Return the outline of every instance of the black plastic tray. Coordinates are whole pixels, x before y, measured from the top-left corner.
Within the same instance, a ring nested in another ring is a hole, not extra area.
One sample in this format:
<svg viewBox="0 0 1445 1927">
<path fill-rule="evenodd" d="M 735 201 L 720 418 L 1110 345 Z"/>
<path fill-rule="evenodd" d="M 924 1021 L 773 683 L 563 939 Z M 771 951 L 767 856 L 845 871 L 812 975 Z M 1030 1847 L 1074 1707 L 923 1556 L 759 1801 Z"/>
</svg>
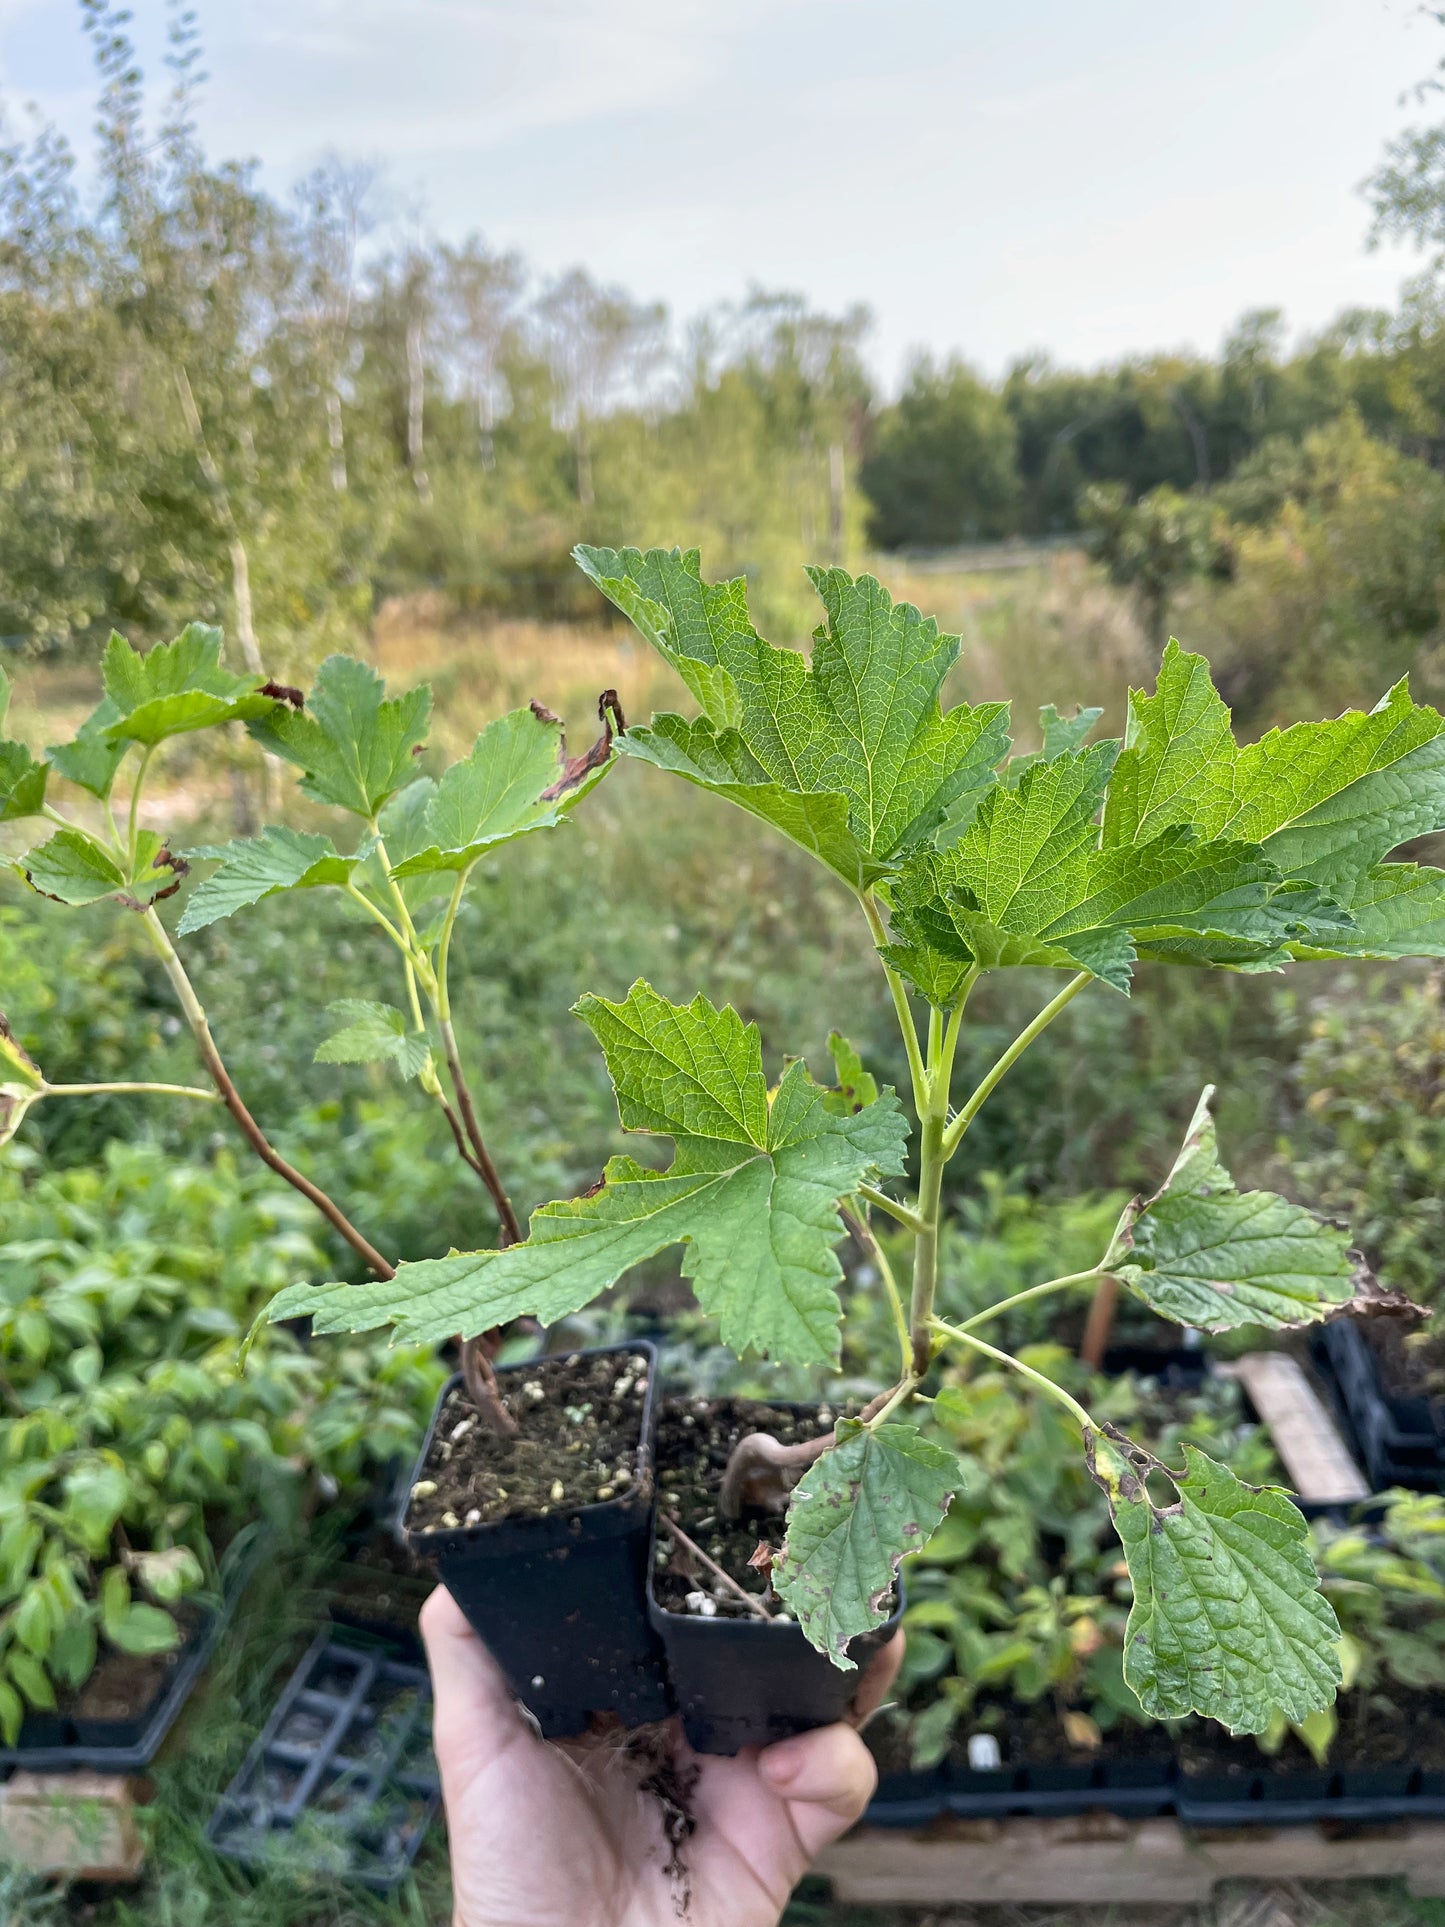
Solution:
<svg viewBox="0 0 1445 1927">
<path fill-rule="evenodd" d="M 1066 1817 L 1097 1809 L 1127 1816 L 1151 1816 L 1168 1812 L 1175 1803 L 1177 1768 L 1171 1757 L 1152 1759 L 1124 1756 L 1112 1759 L 1106 1754 L 1085 1766 L 1003 1767 L 994 1771 L 974 1771 L 947 1763 L 927 1772 L 885 1775 L 864 1817 L 869 1824 L 896 1827 L 922 1826 L 944 1814 L 966 1819 L 1018 1815 Z"/>
<path fill-rule="evenodd" d="M 1433 1401 L 1424 1397 L 1393 1397 L 1384 1390 L 1377 1356 L 1356 1321 L 1342 1318 L 1324 1325 L 1312 1337 L 1312 1351 L 1317 1363 L 1326 1368 L 1369 1480 L 1377 1493 L 1397 1487 L 1428 1492 L 1445 1492 L 1445 1440 Z"/>
<path fill-rule="evenodd" d="M 1276 1773 L 1263 1768 L 1250 1772 L 1189 1774 L 1169 1759 L 1110 1758 L 1107 1749 L 1098 1761 L 1085 1766 L 1003 1768 L 994 1773 L 975 1773 L 948 1762 L 926 1772 L 885 1774 L 864 1817 L 867 1825 L 898 1828 L 920 1828 L 945 1815 L 965 1819 L 1003 1816 L 1066 1817 L 1094 1809 L 1135 1817 L 1174 1812 L 1185 1825 L 1214 1828 L 1342 1823 L 1382 1823 L 1445 1817 L 1445 1773 L 1409 1766 Z"/>
<path fill-rule="evenodd" d="M 1197 1390 L 1213 1370 L 1212 1359 L 1202 1347 L 1181 1345 L 1159 1346 L 1121 1343 L 1109 1346 L 1103 1354 L 1101 1369 L 1108 1376 L 1121 1376 L 1127 1373 L 1157 1379 L 1163 1388 L 1178 1390 Z"/>
<path fill-rule="evenodd" d="M 1177 1816 L 1187 1824 L 1205 1827 L 1395 1821 L 1445 1817 L 1445 1785 L 1440 1774 L 1406 1766 L 1395 1769 L 1341 1770 L 1276 1774 L 1267 1771 L 1244 1775 L 1180 1775 L 1176 1804 Z"/>
<path fill-rule="evenodd" d="M 136 1771 L 151 1764 L 212 1656 L 238 1602 L 269 1551 L 272 1535 L 261 1530 L 244 1541 L 235 1541 L 222 1564 L 222 1598 L 220 1606 L 207 1614 L 188 1642 L 178 1650 L 172 1670 L 148 1707 L 129 1720 L 82 1720 L 61 1712 L 28 1713 L 15 1747 L 0 1747 L 0 1769 L 51 1771 L 78 1768 L 120 1773 Z"/>
<path fill-rule="evenodd" d="M 320 1634 L 287 1684 L 263 1730 L 209 1820 L 205 1836 L 219 1854 L 246 1864 L 353 1881 L 379 1892 L 390 1892 L 404 1879 L 438 1810 L 441 1792 L 431 1748 L 431 1693 L 427 1670 L 398 1659 L 386 1648 L 330 1630 Z"/>
</svg>

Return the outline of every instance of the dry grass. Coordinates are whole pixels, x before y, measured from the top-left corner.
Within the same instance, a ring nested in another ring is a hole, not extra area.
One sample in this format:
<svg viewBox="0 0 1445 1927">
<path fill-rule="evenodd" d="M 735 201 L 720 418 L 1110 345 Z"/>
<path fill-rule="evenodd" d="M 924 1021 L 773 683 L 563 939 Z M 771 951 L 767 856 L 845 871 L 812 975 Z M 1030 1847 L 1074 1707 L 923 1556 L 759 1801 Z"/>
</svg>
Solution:
<svg viewBox="0 0 1445 1927">
<path fill-rule="evenodd" d="M 1082 702 L 1104 705 L 1103 732 L 1117 734 L 1123 729 L 1127 689 L 1151 681 L 1155 663 L 1130 599 L 1109 584 L 1079 551 L 1061 550 L 1022 568 L 981 572 L 925 570 L 884 557 L 874 563 L 875 571 L 890 590 L 938 618 L 944 628 L 961 634 L 964 646 L 954 693 L 976 701 L 1010 699 L 1015 705 L 1015 733 L 1021 747 L 1035 746 L 1034 718 L 1041 704 L 1052 702 L 1067 713 Z"/>
<path fill-rule="evenodd" d="M 1123 727 L 1125 690 L 1152 675 L 1150 656 L 1128 599 L 1109 586 L 1078 552 L 1060 551 L 1024 567 L 984 571 L 928 567 L 879 556 L 869 564 L 888 587 L 964 637 L 963 655 L 948 692 L 950 700 L 1013 698 L 1020 746 L 1033 746 L 1036 707 L 1049 700 L 1066 710 L 1085 700 L 1106 704 L 1105 730 Z M 458 615 L 443 594 L 391 598 L 380 608 L 364 651 L 394 688 L 429 681 L 435 693 L 433 742 L 449 758 L 465 752 L 482 723 L 534 698 L 569 721 L 575 748 L 587 739 L 603 689 L 616 689 L 628 717 L 644 717 L 657 707 L 692 706 L 678 678 L 621 622 L 583 625 L 537 620 L 492 620 Z M 98 663 L 41 662 L 17 666 L 12 728 L 35 745 L 66 739 L 100 696 Z M 189 795 L 188 817 L 219 803 L 229 784 L 233 745 L 208 739 L 204 745 L 180 745 L 169 754 L 159 788 L 169 782 Z"/>
<path fill-rule="evenodd" d="M 528 620 L 483 621 L 453 616 L 443 597 L 429 595 L 391 599 L 380 609 L 372 635 L 372 659 L 388 681 L 400 687 L 428 680 L 436 693 L 434 739 L 451 754 L 463 752 L 480 723 L 530 700 L 538 700 L 572 723 L 580 740 L 603 689 L 615 689 L 628 716 L 645 716 L 654 706 L 674 707 L 685 694 L 681 684 L 644 643 L 621 628 Z"/>
</svg>

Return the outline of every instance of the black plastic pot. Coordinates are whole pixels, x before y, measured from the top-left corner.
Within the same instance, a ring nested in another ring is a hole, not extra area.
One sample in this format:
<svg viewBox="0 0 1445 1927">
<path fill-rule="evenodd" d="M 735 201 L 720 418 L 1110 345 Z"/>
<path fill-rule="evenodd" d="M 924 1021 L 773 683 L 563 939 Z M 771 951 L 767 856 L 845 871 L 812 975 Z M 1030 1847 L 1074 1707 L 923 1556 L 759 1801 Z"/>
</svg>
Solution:
<svg viewBox="0 0 1445 1927">
<path fill-rule="evenodd" d="M 425 1668 L 401 1661 L 388 1648 L 326 1631 L 316 1638 L 207 1825 L 207 1839 L 221 1855 L 248 1864 L 355 1880 L 377 1891 L 391 1891 L 404 1877 L 439 1806 L 439 1783 L 431 1748 L 430 1684 Z"/>
<path fill-rule="evenodd" d="M 951 1764 L 947 1770 L 946 1810 L 956 1818 L 976 1818 L 1011 1814 L 1068 1816 L 1096 1809 L 1126 1815 L 1153 1815 L 1167 1811 L 1175 1799 L 1176 1769 L 1172 1758 L 1111 1757 L 1106 1745 L 1099 1757 L 1085 1764 L 1021 1765 L 983 1772 Z"/>
<path fill-rule="evenodd" d="M 440 1577 L 506 1674 L 511 1688 L 548 1739 L 583 1733 L 593 1714 L 611 1713 L 630 1728 L 664 1718 L 671 1710 L 661 1649 L 649 1622 L 646 1585 L 654 1491 L 653 1451 L 657 1370 L 656 1351 L 646 1341 L 598 1350 L 645 1357 L 649 1375 L 635 1475 L 626 1492 L 611 1500 L 578 1509 L 454 1529 L 409 1530 L 404 1505 L 399 1524 L 413 1553 L 436 1563 Z M 446 1400 L 461 1381 L 459 1375 L 444 1385 L 411 1482 L 420 1480 Z M 536 1369 L 525 1364 L 499 1372 L 501 1378 Z"/>
<path fill-rule="evenodd" d="M 862 1669 L 898 1630 L 903 1609 L 900 1583 L 896 1608 L 884 1625 L 854 1640 L 848 1650 L 859 1671 L 843 1671 L 810 1644 L 796 1623 L 746 1619 L 705 1618 L 668 1611 L 649 1593 L 649 1613 L 666 1653 L 668 1676 L 689 1744 L 699 1753 L 733 1755 L 747 1747 L 765 1745 L 843 1718 L 852 1703 Z"/>
<path fill-rule="evenodd" d="M 1322 1326 L 1312 1339 L 1314 1355 L 1328 1370 L 1368 1477 L 1377 1493 L 1397 1487 L 1430 1492 L 1445 1491 L 1445 1437 L 1434 1402 L 1422 1396 L 1392 1397 L 1383 1386 L 1378 1357 L 1355 1320 L 1341 1319 Z"/>
<path fill-rule="evenodd" d="M 247 1541 L 235 1541 L 222 1567 L 222 1603 L 218 1609 L 207 1612 L 189 1639 L 172 1655 L 168 1671 L 148 1704 L 124 1719 L 86 1719 L 61 1712 L 27 1713 L 16 1747 L 0 1749 L 0 1768 L 52 1771 L 78 1767 L 121 1773 L 139 1770 L 152 1762 L 213 1655 L 238 1600 L 270 1549 L 270 1534 L 258 1531 Z"/>
<path fill-rule="evenodd" d="M 809 1643 L 797 1624 L 789 1620 L 710 1618 L 672 1612 L 658 1601 L 652 1584 L 653 1560 L 649 1559 L 648 1612 L 665 1651 L 672 1692 L 689 1743 L 698 1753 L 732 1755 L 749 1746 L 762 1746 L 841 1719 L 851 1706 L 862 1669 L 899 1628 L 903 1609 L 901 1581 L 894 1612 L 882 1626 L 854 1640 L 848 1649 L 859 1670 L 842 1671 Z M 776 1410 L 813 1411 L 814 1407 L 770 1402 Z"/>
</svg>

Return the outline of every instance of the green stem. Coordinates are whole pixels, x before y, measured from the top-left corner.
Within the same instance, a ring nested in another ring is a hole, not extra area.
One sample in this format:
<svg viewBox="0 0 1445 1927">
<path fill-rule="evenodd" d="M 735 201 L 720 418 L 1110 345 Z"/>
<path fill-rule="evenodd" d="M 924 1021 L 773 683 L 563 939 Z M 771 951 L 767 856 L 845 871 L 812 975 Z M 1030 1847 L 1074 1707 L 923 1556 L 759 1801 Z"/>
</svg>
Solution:
<svg viewBox="0 0 1445 1927">
<path fill-rule="evenodd" d="M 919 1381 L 910 1371 L 875 1413 L 865 1421 L 868 1429 L 873 1430 L 885 1422 L 895 1409 L 911 1397 Z"/>
<path fill-rule="evenodd" d="M 344 893 L 384 930 L 390 939 L 410 964 L 411 956 L 407 940 L 381 909 L 368 898 L 349 878 L 343 886 Z"/>
<path fill-rule="evenodd" d="M 963 1327 L 954 1326 L 934 1317 L 930 1322 L 932 1329 L 981 1353 L 1021 1375 L 1038 1389 L 1064 1406 L 1074 1417 L 1086 1433 L 1100 1431 L 1098 1423 L 1088 1411 L 1059 1385 L 1012 1355 L 974 1336 Z"/>
<path fill-rule="evenodd" d="M 916 1112 L 921 1116 L 928 1104 L 927 1076 L 916 1027 L 904 983 L 892 966 L 880 956 L 880 961 L 888 983 L 907 1054 Z M 880 951 L 888 939 L 876 899 L 870 891 L 860 894 L 860 902 L 871 931 L 876 949 Z"/>
<path fill-rule="evenodd" d="M 1009 1311 L 1031 1301 L 1058 1291 L 1095 1280 L 1100 1276 L 1100 1266 L 1088 1270 L 1055 1278 L 1007 1297 L 975 1314 L 953 1329 L 962 1333 L 967 1333 Z"/>
<path fill-rule="evenodd" d="M 911 1371 L 921 1379 L 926 1372 L 932 1355 L 929 1329 L 937 1289 L 942 1177 L 945 1160 L 943 1149 L 945 1118 L 939 1110 L 927 1109 L 922 1118 L 919 1200 L 920 1228 L 915 1236 L 912 1287 L 909 1314 Z"/>
<path fill-rule="evenodd" d="M 382 867 L 396 913 L 398 926 L 406 934 L 402 949 L 415 961 L 423 985 L 432 995 L 432 987 L 429 982 L 431 972 L 421 945 L 402 889 L 391 873 L 389 857 L 377 822 L 373 819 L 369 826 L 376 839 L 375 853 Z"/>
<path fill-rule="evenodd" d="M 947 1129 L 943 1145 L 944 1159 L 951 1158 L 979 1110 L 1006 1073 L 1029 1046 L 1093 977 L 1089 971 L 1082 971 L 1051 1000 L 994 1064 Z"/>
<path fill-rule="evenodd" d="M 152 743 L 144 748 L 133 779 L 128 813 L 126 846 L 129 854 L 130 866 L 133 873 L 136 864 L 138 832 L 138 809 L 145 776 L 157 746 Z"/>
<path fill-rule="evenodd" d="M 80 825 L 68 818 L 48 802 L 42 805 L 43 816 L 58 826 L 82 836 L 89 835 Z"/>
<path fill-rule="evenodd" d="M 883 1211 L 907 1229 L 916 1234 L 924 1228 L 923 1221 L 916 1211 L 869 1184 L 860 1184 L 857 1188 L 856 1195 L 871 1205 Z"/>
<path fill-rule="evenodd" d="M 185 1097 L 212 1103 L 220 1101 L 218 1093 L 214 1090 L 159 1082 L 137 1081 L 53 1084 L 47 1083 L 40 1094 L 44 1096 L 73 1096 L 115 1094 L 165 1094 Z"/>
<path fill-rule="evenodd" d="M 901 1365 L 904 1376 L 914 1383 L 913 1348 L 908 1321 L 893 1270 L 881 1245 L 867 1222 L 845 1207 L 845 1215 L 861 1241 L 872 1254 L 885 1288 L 899 1344 Z"/>
<path fill-rule="evenodd" d="M 409 956 L 404 959 L 405 978 L 414 1031 L 424 1033 L 426 1029 L 425 1019 L 421 1009 L 418 993 L 415 968 Z"/>
</svg>

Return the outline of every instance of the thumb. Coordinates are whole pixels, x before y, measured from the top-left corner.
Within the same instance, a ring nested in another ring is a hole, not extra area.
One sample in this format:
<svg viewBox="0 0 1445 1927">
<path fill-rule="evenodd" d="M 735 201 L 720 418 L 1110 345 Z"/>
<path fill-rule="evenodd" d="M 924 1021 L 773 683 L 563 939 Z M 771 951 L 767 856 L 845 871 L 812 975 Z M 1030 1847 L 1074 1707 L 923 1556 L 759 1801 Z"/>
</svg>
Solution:
<svg viewBox="0 0 1445 1927">
<path fill-rule="evenodd" d="M 772 1745 L 759 1756 L 758 1769 L 766 1784 L 786 1802 L 800 1843 L 809 1860 L 860 1818 L 877 1785 L 877 1770 L 871 1755 L 856 1731 L 840 1723 Z"/>
<path fill-rule="evenodd" d="M 494 1761 L 505 1746 L 538 1740 L 520 1713 L 502 1671 L 445 1587 L 439 1585 L 426 1601 L 419 1617 L 433 1688 L 433 1746 L 443 1776 L 464 1775 Z"/>
</svg>

